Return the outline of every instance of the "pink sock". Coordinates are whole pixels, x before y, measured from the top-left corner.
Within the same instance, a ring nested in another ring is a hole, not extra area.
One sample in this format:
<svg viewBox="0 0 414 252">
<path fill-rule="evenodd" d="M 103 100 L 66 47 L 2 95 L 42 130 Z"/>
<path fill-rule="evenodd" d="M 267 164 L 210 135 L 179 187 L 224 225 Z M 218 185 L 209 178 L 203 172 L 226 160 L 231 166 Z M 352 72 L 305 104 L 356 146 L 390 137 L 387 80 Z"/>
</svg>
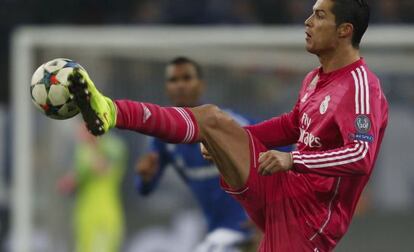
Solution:
<svg viewBox="0 0 414 252">
<path fill-rule="evenodd" d="M 138 102 L 127 100 L 116 100 L 115 103 L 117 107 L 117 121 L 116 128 L 125 129 L 136 131 L 143 134 L 157 137 L 167 142 L 174 143 L 193 143 L 198 141 L 198 127 L 193 114 L 189 109 L 178 107 L 161 107 L 155 104 Z"/>
</svg>

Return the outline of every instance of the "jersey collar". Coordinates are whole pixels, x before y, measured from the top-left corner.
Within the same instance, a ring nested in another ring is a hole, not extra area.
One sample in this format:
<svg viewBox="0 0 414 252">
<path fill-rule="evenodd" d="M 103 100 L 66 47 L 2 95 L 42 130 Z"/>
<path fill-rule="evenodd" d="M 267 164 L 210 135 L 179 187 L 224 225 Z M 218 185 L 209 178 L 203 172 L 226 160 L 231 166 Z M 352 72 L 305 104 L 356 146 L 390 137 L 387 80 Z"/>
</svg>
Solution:
<svg viewBox="0 0 414 252">
<path fill-rule="evenodd" d="M 318 73 L 319 77 L 317 87 L 319 87 L 323 86 L 335 78 L 346 73 L 359 66 L 364 65 L 365 65 L 365 61 L 364 58 L 361 57 L 361 58 L 353 63 L 350 64 L 334 71 L 328 73 L 324 73 L 322 67 L 319 67 Z"/>
</svg>

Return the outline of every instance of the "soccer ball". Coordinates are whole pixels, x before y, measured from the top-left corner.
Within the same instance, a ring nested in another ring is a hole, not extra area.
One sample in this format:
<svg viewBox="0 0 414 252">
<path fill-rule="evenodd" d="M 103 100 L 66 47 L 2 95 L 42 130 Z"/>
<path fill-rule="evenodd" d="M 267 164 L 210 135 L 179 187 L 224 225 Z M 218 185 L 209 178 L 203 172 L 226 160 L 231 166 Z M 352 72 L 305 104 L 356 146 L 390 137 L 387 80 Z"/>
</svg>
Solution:
<svg viewBox="0 0 414 252">
<path fill-rule="evenodd" d="M 30 89 L 32 100 L 35 106 L 47 116 L 51 118 L 61 120 L 71 118 L 79 113 L 79 109 L 69 93 L 68 86 L 68 77 L 72 72 L 74 68 L 79 68 L 83 69 L 84 68 L 73 60 L 61 58 L 57 58 L 42 65 L 35 71 L 32 77 Z"/>
</svg>

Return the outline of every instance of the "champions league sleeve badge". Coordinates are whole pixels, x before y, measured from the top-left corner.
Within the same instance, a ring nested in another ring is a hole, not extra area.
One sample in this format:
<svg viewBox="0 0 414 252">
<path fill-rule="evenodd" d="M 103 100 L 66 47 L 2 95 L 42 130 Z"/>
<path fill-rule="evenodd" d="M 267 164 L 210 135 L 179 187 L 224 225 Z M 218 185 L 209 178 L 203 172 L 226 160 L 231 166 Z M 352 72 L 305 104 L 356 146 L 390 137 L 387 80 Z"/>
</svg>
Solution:
<svg viewBox="0 0 414 252">
<path fill-rule="evenodd" d="M 374 137 L 370 134 L 368 134 L 371 128 L 371 122 L 368 116 L 364 115 L 359 115 L 355 120 L 355 124 L 356 132 L 355 134 L 351 134 L 351 138 L 354 140 L 357 140 L 371 143 L 372 142 L 374 141 Z"/>
<path fill-rule="evenodd" d="M 355 121 L 355 126 L 358 133 L 368 133 L 371 128 L 371 122 L 369 118 L 365 115 L 358 115 Z"/>
</svg>

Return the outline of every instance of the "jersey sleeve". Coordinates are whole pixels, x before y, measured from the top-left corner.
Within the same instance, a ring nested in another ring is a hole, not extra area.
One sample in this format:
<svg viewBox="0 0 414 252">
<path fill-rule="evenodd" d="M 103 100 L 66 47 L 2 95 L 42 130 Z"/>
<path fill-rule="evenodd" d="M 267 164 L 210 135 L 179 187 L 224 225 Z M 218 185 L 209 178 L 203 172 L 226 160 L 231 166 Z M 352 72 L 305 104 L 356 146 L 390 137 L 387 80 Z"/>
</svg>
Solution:
<svg viewBox="0 0 414 252">
<path fill-rule="evenodd" d="M 291 112 L 278 116 L 257 124 L 245 127 L 245 129 L 249 130 L 257 139 L 269 149 L 284 146 L 291 145 L 297 142 L 300 133 L 298 125 L 298 112 L 299 114 L 298 101 Z"/>
<path fill-rule="evenodd" d="M 154 191 L 158 185 L 161 178 L 164 173 L 166 166 L 171 162 L 171 158 L 166 149 L 166 144 L 158 139 L 154 138 L 151 138 L 149 144 L 148 153 L 157 153 L 159 156 L 159 167 L 155 175 L 152 180 L 148 182 L 144 182 L 139 175 L 135 175 L 134 181 L 136 190 L 142 195 L 144 196 L 148 195 Z"/>
<path fill-rule="evenodd" d="M 352 84 L 356 88 L 349 88 L 339 103 L 335 112 L 334 117 L 335 122 L 339 130 L 343 143 L 341 147 L 323 151 L 292 151 L 294 170 L 300 173 L 313 173 L 328 176 L 354 176 L 370 174 L 374 164 L 375 159 L 387 121 L 387 112 L 385 99 L 381 94 L 378 80 L 377 79 L 378 89 L 369 87 L 365 69 L 361 68 L 358 72 L 353 72 L 353 76 L 354 80 Z"/>
</svg>

